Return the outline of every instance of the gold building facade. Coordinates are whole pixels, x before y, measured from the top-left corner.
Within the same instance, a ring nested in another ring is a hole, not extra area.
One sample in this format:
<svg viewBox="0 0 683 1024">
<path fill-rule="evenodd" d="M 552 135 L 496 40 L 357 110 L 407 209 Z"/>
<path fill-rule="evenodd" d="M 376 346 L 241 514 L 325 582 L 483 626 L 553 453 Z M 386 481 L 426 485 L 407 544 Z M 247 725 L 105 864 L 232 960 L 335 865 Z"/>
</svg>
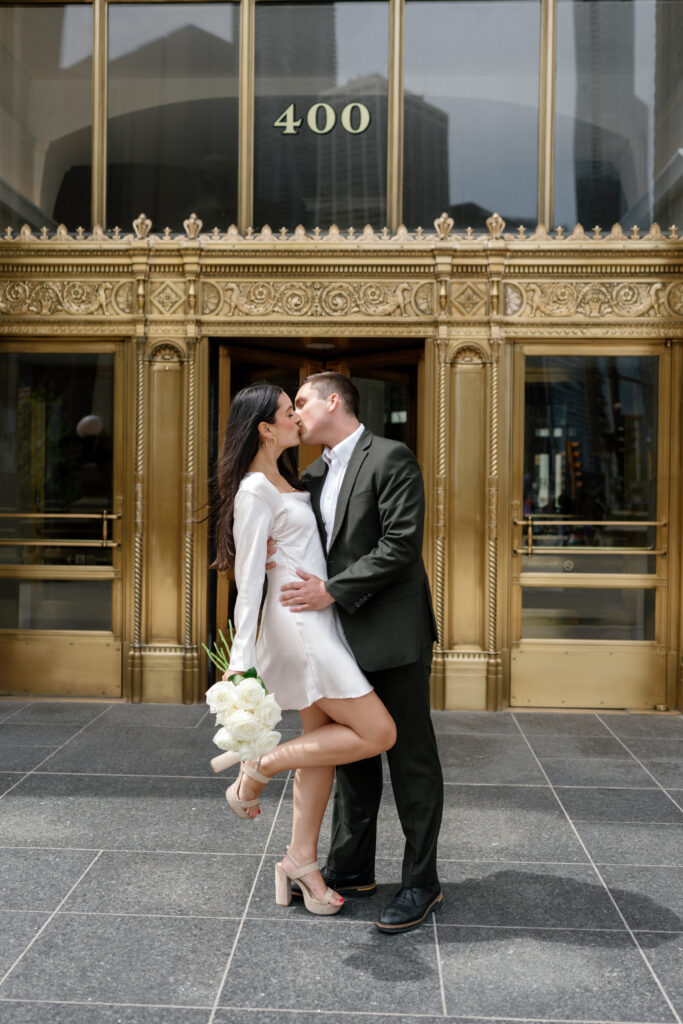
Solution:
<svg viewBox="0 0 683 1024">
<path fill-rule="evenodd" d="M 670 708 L 682 706 L 681 400 L 683 396 L 683 245 L 677 227 L 642 221 L 642 215 L 680 210 L 680 189 L 666 139 L 655 151 L 662 173 L 638 185 L 638 166 L 622 172 L 624 225 L 556 227 L 558 128 L 557 26 L 564 0 L 539 1 L 532 226 L 508 222 L 495 212 L 466 227 L 471 208 L 455 190 L 425 227 L 401 222 L 420 207 L 419 146 L 429 147 L 433 195 L 447 188 L 448 166 L 441 151 L 448 118 L 403 73 L 411 0 L 387 3 L 387 76 L 358 78 L 354 87 L 327 76 L 308 127 L 314 136 L 345 112 L 345 145 L 359 141 L 337 190 L 351 195 L 349 208 L 380 210 L 388 227 L 339 228 L 331 222 L 337 198 L 320 186 L 344 160 L 340 150 L 299 149 L 299 172 L 318 189 L 303 219 L 326 210 L 327 221 L 272 228 L 258 219 L 285 169 L 271 173 L 268 140 L 259 141 L 259 93 L 270 95 L 258 71 L 257 9 L 253 0 L 231 5 L 228 61 L 236 61 L 235 224 L 212 224 L 187 208 L 181 224 L 165 228 L 132 209 L 128 228 L 107 228 L 108 171 L 125 208 L 126 180 L 106 152 L 125 128 L 108 126 L 108 12 L 143 6 L 95 1 L 92 10 L 92 124 L 90 182 L 91 229 L 41 222 L 47 186 L 30 193 L 36 172 L 4 164 L 5 204 L 17 214 L 0 241 L 0 357 L 3 361 L 0 629 L 2 692 L 147 701 L 202 701 L 210 670 L 201 645 L 229 618 L 230 586 L 210 571 L 209 480 L 232 392 L 263 375 L 292 390 L 305 374 L 323 366 L 340 368 L 361 383 L 365 421 L 410 443 L 422 464 L 427 494 L 425 553 L 439 630 L 432 680 L 435 708 Z M 387 142 L 378 175 L 363 127 L 364 109 Z M 585 173 L 587 140 L 576 129 L 574 166 Z M 575 207 L 600 192 L 582 177 Z M 295 108 L 274 123 L 295 135 Z M 425 131 L 411 151 L 409 122 Z M 624 115 L 637 122 L 635 99 Z M 302 466 L 318 453 L 302 450 Z M 127 74 L 142 74 L 130 57 Z"/>
</svg>

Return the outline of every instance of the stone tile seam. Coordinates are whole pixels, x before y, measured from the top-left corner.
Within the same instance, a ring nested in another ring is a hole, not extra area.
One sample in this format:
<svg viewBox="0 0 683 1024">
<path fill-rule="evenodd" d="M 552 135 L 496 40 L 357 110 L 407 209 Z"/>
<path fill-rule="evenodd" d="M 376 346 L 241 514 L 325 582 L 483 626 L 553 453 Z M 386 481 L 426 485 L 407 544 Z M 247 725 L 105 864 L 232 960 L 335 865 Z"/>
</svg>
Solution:
<svg viewBox="0 0 683 1024">
<path fill-rule="evenodd" d="M 9 793 L 24 781 L 30 776 L 35 773 L 38 768 L 53 755 L 61 750 L 77 736 L 105 714 L 112 705 L 110 703 L 107 707 L 78 730 L 77 732 L 49 754 L 32 769 L 22 775 L 22 778 L 18 779 L 15 783 L 0 795 L 0 801 Z"/>
<path fill-rule="evenodd" d="M 140 773 L 112 772 L 88 772 L 40 770 L 36 767 L 26 774 L 46 776 L 89 778 L 131 778 L 150 779 L 197 780 L 204 781 L 215 784 L 230 778 L 234 780 L 235 776 L 227 775 L 218 779 L 211 776 L 197 775 L 187 775 Z M 282 785 L 282 780 L 275 778 L 271 780 Z M 8 770 L 5 774 L 21 774 Z M 49 756 L 59 751 L 55 750 Z"/>
<path fill-rule="evenodd" d="M 393 1017 L 402 1020 L 409 1018 L 432 1020 L 439 1019 L 438 1014 L 422 1014 L 414 1012 L 407 1015 L 403 1012 L 389 1011 L 324 1010 L 320 1009 L 307 1011 L 296 1007 L 261 1007 L 225 1005 L 219 1007 L 219 1013 L 237 1011 L 245 1013 L 253 1013 L 276 1012 L 280 1014 L 300 1015 L 303 1011 L 320 1018 L 346 1016 L 356 1018 Z M 460 1015 L 448 1015 L 447 1019 L 454 1021 L 479 1021 L 494 1024 L 663 1024 L 665 1023 L 640 1020 L 613 1020 L 605 1018 L 595 1018 L 489 1017 L 471 1014 L 464 1017 Z M 91 1000 L 85 1001 L 49 999 L 41 1000 L 18 997 L 0 997 L 0 1005 L 15 1003 L 34 1005 L 94 1006 L 124 1008 L 199 1010 L 211 1009 L 208 1004 L 127 1003 L 116 1003 Z"/>
<path fill-rule="evenodd" d="M 677 828 L 683 826 L 683 816 L 680 822 L 676 821 L 662 821 L 655 819 L 607 819 L 603 818 L 593 819 L 573 818 L 569 815 L 572 821 L 577 824 L 598 824 L 621 825 L 656 825 L 660 827 L 670 827 Z"/>
<path fill-rule="evenodd" d="M 236 951 L 252 898 L 256 888 L 269 846 L 279 815 L 291 775 L 291 771 L 286 774 L 278 803 L 255 875 L 250 892 L 243 910 L 242 916 L 237 929 L 224 971 L 219 984 L 207 1024 L 214 1024 L 216 1014 L 227 979 L 234 955 Z"/>
<path fill-rule="evenodd" d="M 432 913 L 432 921 L 438 974 L 442 1007 L 442 1012 L 444 1017 L 448 1017 L 447 1004 L 443 976 L 442 964 L 441 960 L 436 917 L 436 913 Z"/>
<path fill-rule="evenodd" d="M 63 905 L 85 876 L 100 857 L 101 850 L 91 861 L 57 907 L 39 929 L 18 957 L 0 980 L 0 988 L 10 976 L 13 971 L 23 958 L 28 951 L 48 926 Z"/>
<path fill-rule="evenodd" d="M 0 720 L 0 724 L 3 724 L 15 715 L 22 711 L 31 706 L 31 701 L 25 704 L 6 715 Z"/>
<path fill-rule="evenodd" d="M 95 852 L 100 851 L 107 854 L 132 854 L 204 857 L 244 857 L 260 858 L 261 854 L 257 852 L 239 852 L 233 851 L 226 853 L 217 851 L 133 848 L 66 847 L 54 846 L 25 846 L 11 845 L 7 846 L 0 844 L 0 850 L 20 850 L 34 852 L 50 851 L 55 852 Z M 538 861 L 505 859 L 501 860 L 493 860 L 489 858 L 452 858 L 438 857 L 438 864 L 489 864 L 496 867 L 504 865 L 572 867 L 591 867 L 587 860 L 571 861 Z M 648 869 L 652 868 L 681 869 L 683 865 L 671 863 L 649 863 L 594 860 L 594 863 L 600 866 Z M 380 861 L 402 862 L 402 858 L 383 855 L 376 859 Z M 637 822 L 636 825 L 661 824 L 659 823 Z M 623 822 L 610 822 L 608 824 L 619 825 Z M 273 858 L 279 855 L 270 854 Z"/>
<path fill-rule="evenodd" d="M 632 941 L 661 993 L 674 1019 L 679 1024 L 683 1024 L 671 1000 L 662 983 L 628 923 L 624 915 L 591 856 L 576 827 L 555 789 L 548 779 L 552 792 L 590 863 L 593 867 L 599 880 L 630 936 Z M 534 755 L 546 779 L 548 777 L 535 754 Z M 517 721 L 513 713 L 513 720 Z"/>
<path fill-rule="evenodd" d="M 625 742 L 619 737 L 613 731 L 609 726 L 605 725 L 614 738 L 620 743 L 629 754 L 639 765 L 655 782 L 658 787 L 673 804 L 677 807 L 679 811 L 683 812 L 683 808 L 658 781 L 654 775 L 647 769 L 642 761 L 633 753 Z"/>
<path fill-rule="evenodd" d="M 6 914 L 48 916 L 52 918 L 65 916 L 116 918 L 168 919 L 177 921 L 194 920 L 240 921 L 242 916 L 232 915 L 207 915 L 192 913 L 164 914 L 124 912 L 111 911 L 39 910 L 12 907 L 6 908 L 0 907 L 0 913 Z M 467 922 L 438 922 L 438 928 L 449 928 L 515 931 L 623 934 L 627 932 L 627 928 L 603 928 L 588 926 L 577 926 L 561 925 L 555 926 L 529 925 L 510 923 L 502 924 Z M 673 935 L 683 935 L 683 929 L 643 928 L 630 928 L 635 934 Z M 367 926 L 374 923 L 368 919 L 351 919 L 341 918 L 336 925 L 340 927 L 352 927 Z M 283 923 L 282 914 L 270 915 L 261 913 L 248 916 L 249 921 L 277 922 Z M 315 922 L 300 917 L 296 924 L 312 927 L 319 927 Z"/>
</svg>

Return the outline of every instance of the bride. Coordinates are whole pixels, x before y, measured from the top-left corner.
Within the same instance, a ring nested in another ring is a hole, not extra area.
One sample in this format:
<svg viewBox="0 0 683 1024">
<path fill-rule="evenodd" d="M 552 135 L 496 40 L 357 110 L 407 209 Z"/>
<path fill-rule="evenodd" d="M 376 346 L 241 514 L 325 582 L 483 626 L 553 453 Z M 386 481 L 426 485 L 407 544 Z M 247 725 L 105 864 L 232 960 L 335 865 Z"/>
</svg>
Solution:
<svg viewBox="0 0 683 1024">
<path fill-rule="evenodd" d="M 327 579 L 326 560 L 308 492 L 298 482 L 292 450 L 300 441 L 292 403 L 285 393 L 273 384 L 257 383 L 241 390 L 232 401 L 218 471 L 217 569 L 234 568 L 238 593 L 235 609 L 236 633 L 225 678 L 254 666 L 282 708 L 299 710 L 304 735 L 280 744 L 256 761 L 242 762 L 238 778 L 225 794 L 230 807 L 241 818 L 254 818 L 259 812 L 258 795 L 268 781 L 280 772 L 295 769 L 292 836 L 286 855 L 276 866 L 276 903 L 286 905 L 291 902 L 290 879 L 299 881 L 307 910 L 319 915 L 339 912 L 344 899 L 325 885 L 316 860 L 320 827 L 333 783 L 335 766 L 373 757 L 393 746 L 397 735 L 393 719 L 357 665 L 343 633 L 334 606 L 304 613 L 291 611 L 278 600 L 281 584 L 311 575 Z M 277 565 L 271 572 L 259 630 L 258 619 L 264 586 L 267 543 L 270 536 L 278 547 Z M 211 762 L 217 771 L 231 762 L 224 754 Z"/>
</svg>

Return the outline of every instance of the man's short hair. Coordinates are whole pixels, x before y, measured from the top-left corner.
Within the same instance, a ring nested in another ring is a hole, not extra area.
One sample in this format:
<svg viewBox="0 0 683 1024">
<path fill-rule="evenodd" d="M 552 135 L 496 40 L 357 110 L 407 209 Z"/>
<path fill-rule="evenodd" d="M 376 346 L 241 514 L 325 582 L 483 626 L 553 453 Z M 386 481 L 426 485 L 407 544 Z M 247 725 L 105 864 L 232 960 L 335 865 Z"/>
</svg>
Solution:
<svg viewBox="0 0 683 1024">
<path fill-rule="evenodd" d="M 314 387 L 320 397 L 324 399 L 335 393 L 339 395 L 344 409 L 349 414 L 353 414 L 358 420 L 360 416 L 360 396 L 358 390 L 349 377 L 343 374 L 332 371 L 323 371 L 309 375 L 302 383 L 309 384 Z"/>
</svg>

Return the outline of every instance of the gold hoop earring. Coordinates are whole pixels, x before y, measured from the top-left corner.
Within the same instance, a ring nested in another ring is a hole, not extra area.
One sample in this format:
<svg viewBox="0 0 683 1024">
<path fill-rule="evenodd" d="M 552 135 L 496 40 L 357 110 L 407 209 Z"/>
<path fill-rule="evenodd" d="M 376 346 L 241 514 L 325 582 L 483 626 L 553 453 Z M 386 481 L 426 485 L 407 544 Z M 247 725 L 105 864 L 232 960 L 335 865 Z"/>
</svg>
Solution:
<svg viewBox="0 0 683 1024">
<path fill-rule="evenodd" d="M 266 448 L 274 447 L 276 443 L 275 438 L 273 437 L 268 437 L 264 443 Z M 271 441 L 272 445 L 267 442 Z"/>
</svg>

